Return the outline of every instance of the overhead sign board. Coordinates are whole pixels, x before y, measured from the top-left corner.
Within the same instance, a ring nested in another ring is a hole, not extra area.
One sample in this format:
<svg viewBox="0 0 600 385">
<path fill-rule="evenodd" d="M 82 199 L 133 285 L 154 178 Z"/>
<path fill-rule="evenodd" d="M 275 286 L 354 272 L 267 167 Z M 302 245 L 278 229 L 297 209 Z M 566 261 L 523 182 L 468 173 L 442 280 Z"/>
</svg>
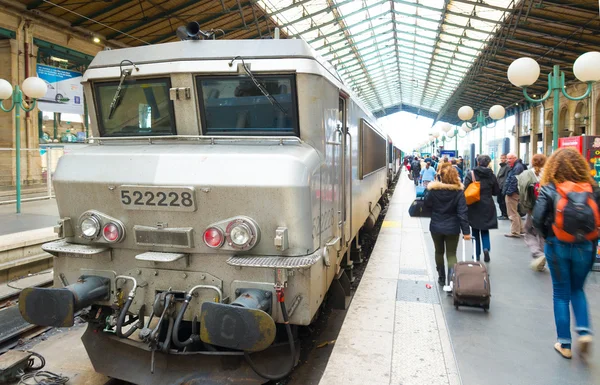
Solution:
<svg viewBox="0 0 600 385">
<path fill-rule="evenodd" d="M 82 74 L 78 72 L 50 66 L 37 64 L 37 76 L 45 81 L 48 89 L 46 95 L 42 98 L 38 99 L 38 108 L 43 111 L 47 112 L 68 113 L 83 115 L 84 113 L 83 97 Z"/>
<path fill-rule="evenodd" d="M 440 157 L 444 157 L 446 156 L 449 158 L 456 158 L 457 156 L 457 151 L 455 150 L 441 150 L 440 153 Z"/>
</svg>

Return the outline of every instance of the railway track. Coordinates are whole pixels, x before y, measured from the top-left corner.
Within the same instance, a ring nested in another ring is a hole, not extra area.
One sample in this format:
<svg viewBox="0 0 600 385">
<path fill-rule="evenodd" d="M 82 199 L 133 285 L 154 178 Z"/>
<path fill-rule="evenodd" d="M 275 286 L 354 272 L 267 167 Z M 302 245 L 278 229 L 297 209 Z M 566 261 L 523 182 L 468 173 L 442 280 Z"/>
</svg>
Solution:
<svg viewBox="0 0 600 385">
<path fill-rule="evenodd" d="M 21 316 L 18 309 L 18 297 L 22 289 L 29 287 L 44 287 L 51 286 L 53 282 L 53 274 L 52 270 L 45 270 L 35 274 L 0 285 L 0 354 L 33 338 L 50 329 L 51 328 L 32 325 L 25 321 Z"/>
</svg>

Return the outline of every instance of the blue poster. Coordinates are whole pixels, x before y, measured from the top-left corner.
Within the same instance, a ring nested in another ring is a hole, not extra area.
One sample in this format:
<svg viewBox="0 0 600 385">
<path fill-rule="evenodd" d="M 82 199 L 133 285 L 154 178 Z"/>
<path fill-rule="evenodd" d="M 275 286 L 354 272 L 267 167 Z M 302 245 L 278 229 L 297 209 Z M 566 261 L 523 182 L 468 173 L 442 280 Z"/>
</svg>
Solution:
<svg viewBox="0 0 600 385">
<path fill-rule="evenodd" d="M 457 156 L 457 151 L 455 150 L 441 150 L 440 153 L 440 157 L 448 157 L 449 159 L 458 157 Z"/>
<path fill-rule="evenodd" d="M 46 82 L 47 87 L 47 91 L 46 95 L 38 100 L 38 106 L 40 110 L 48 112 L 84 114 L 83 97 L 83 88 L 81 84 L 82 74 L 78 72 L 60 68 L 39 64 L 37 64 L 37 76 Z"/>
</svg>

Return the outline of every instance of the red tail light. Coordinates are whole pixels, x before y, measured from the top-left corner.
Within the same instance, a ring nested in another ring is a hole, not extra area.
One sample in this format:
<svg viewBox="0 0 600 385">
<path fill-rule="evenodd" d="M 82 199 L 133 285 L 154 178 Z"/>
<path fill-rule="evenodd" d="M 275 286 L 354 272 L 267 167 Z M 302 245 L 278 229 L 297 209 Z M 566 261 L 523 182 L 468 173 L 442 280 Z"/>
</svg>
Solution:
<svg viewBox="0 0 600 385">
<path fill-rule="evenodd" d="M 218 248 L 222 246 L 225 238 L 223 232 L 219 228 L 215 227 L 210 227 L 205 230 L 203 237 L 205 244 L 209 247 L 214 248 Z"/>
<path fill-rule="evenodd" d="M 121 238 L 122 234 L 122 229 L 116 224 L 112 222 L 110 222 L 103 227 L 103 236 L 106 241 L 111 242 L 115 242 L 119 240 Z"/>
</svg>

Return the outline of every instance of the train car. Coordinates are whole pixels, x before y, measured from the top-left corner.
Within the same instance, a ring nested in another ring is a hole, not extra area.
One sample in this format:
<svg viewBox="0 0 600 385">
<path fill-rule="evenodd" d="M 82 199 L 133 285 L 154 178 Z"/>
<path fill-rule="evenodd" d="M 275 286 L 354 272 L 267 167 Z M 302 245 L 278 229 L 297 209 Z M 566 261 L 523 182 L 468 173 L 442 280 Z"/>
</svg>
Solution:
<svg viewBox="0 0 600 385">
<path fill-rule="evenodd" d="M 96 372 L 137 384 L 156 385 L 202 382 L 215 383 L 257 384 L 286 375 L 297 362 L 296 328 L 311 324 L 327 294 L 342 307 L 349 294 L 350 270 L 358 232 L 375 224 L 387 186 L 387 141 L 375 119 L 343 83 L 335 70 L 302 40 L 189 40 L 172 43 L 99 52 L 85 73 L 83 84 L 92 122 L 93 144 L 61 158 L 53 178 L 60 219 L 57 231 L 61 239 L 43 246 L 54 258 L 55 282 L 63 282 L 63 288 L 27 288 L 20 296 L 19 308 L 24 318 L 33 324 L 60 327 L 73 325 L 76 312 L 89 324 L 82 340 Z"/>
<path fill-rule="evenodd" d="M 402 152 L 396 145 L 392 140 L 390 136 L 387 136 L 388 146 L 387 155 L 388 153 L 388 185 L 391 185 L 396 179 L 401 171 L 402 161 Z"/>
</svg>

